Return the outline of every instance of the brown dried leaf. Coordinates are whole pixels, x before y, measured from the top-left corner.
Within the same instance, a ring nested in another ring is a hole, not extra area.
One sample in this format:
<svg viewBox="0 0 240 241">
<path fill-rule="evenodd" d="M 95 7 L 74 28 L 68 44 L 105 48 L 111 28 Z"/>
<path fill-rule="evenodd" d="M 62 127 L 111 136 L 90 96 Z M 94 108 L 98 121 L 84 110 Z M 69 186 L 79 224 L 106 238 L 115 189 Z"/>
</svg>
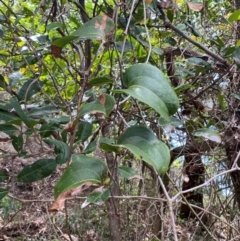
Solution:
<svg viewBox="0 0 240 241">
<path fill-rule="evenodd" d="M 75 128 L 75 124 L 74 126 L 73 122 L 69 122 L 69 124 L 68 122 L 64 128 L 65 131 L 68 132 L 73 132 Z"/>
<path fill-rule="evenodd" d="M 77 195 L 83 191 L 84 190 L 89 188 L 92 184 L 91 182 L 86 182 L 81 185 L 75 188 L 72 188 L 64 192 L 58 196 L 58 197 L 49 209 L 48 211 L 51 212 L 55 212 L 59 211 L 59 210 L 64 208 L 64 204 L 66 199 Z"/>
<path fill-rule="evenodd" d="M 143 177 L 139 175 L 134 175 L 130 177 L 129 180 L 134 179 L 144 180 L 143 179 Z"/>
<path fill-rule="evenodd" d="M 60 58 L 61 57 L 61 53 L 62 49 L 61 47 L 54 46 L 56 45 L 51 45 L 51 54 L 56 58 Z"/>
<path fill-rule="evenodd" d="M 106 101 L 106 97 L 105 94 L 101 94 L 99 97 L 99 101 L 101 105 L 104 105 Z"/>
<path fill-rule="evenodd" d="M 95 28 L 98 28 L 103 31 L 106 27 L 106 23 L 108 16 L 106 15 L 105 14 L 102 18 L 102 20 L 100 24 L 96 21 L 95 24 Z"/>
<path fill-rule="evenodd" d="M 188 2 L 187 3 L 187 4 L 189 8 L 190 9 L 194 11 L 201 11 L 203 7 L 203 4 L 202 3 Z"/>
</svg>

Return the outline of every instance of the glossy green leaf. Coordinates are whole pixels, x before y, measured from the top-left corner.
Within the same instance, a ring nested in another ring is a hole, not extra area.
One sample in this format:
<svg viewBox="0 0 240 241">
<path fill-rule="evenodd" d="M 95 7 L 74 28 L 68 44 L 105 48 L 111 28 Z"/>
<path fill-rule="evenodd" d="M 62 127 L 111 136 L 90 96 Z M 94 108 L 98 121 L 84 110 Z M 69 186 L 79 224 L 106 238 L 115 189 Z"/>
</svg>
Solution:
<svg viewBox="0 0 240 241">
<path fill-rule="evenodd" d="M 8 173 L 4 170 L 0 170 L 0 182 L 2 182 L 8 179 L 9 177 Z"/>
<path fill-rule="evenodd" d="M 98 183 L 102 182 L 107 172 L 107 167 L 105 163 L 100 159 L 92 157 L 88 157 L 83 155 L 73 155 L 71 164 L 68 166 L 66 170 L 57 183 L 54 189 L 54 195 L 56 199 L 61 193 L 62 193 L 66 191 L 71 188 L 75 188 L 86 182 Z"/>
<path fill-rule="evenodd" d="M 5 197 L 8 193 L 8 190 L 3 188 L 0 188 L 0 200 Z"/>
<path fill-rule="evenodd" d="M 231 22 L 240 20 L 240 9 L 239 9 L 235 11 L 229 16 L 228 21 Z"/>
<path fill-rule="evenodd" d="M 12 138 L 12 144 L 14 148 L 17 152 L 20 152 L 22 149 L 24 141 L 23 139 L 23 135 L 21 134 L 16 134 L 18 135 L 14 134 L 16 135 L 12 135 L 11 140 Z"/>
<path fill-rule="evenodd" d="M 24 100 L 26 101 L 30 99 L 31 97 L 39 92 L 40 92 L 41 88 L 43 85 L 43 83 L 34 79 L 29 79 L 24 83 L 18 92 L 18 100 L 20 101 Z"/>
<path fill-rule="evenodd" d="M 60 22 L 55 22 L 51 23 L 46 26 L 46 30 L 49 31 L 62 27 L 64 25 Z"/>
<path fill-rule="evenodd" d="M 111 96 L 107 94 L 102 94 L 98 99 L 92 102 L 88 103 L 84 105 L 83 106 L 80 111 L 80 115 L 83 116 L 87 114 L 91 114 L 102 113 L 107 116 L 110 114 L 114 107 L 115 103 L 115 99 Z"/>
<path fill-rule="evenodd" d="M 67 162 L 70 156 L 70 150 L 69 146 L 65 143 L 64 142 L 52 139 L 44 139 L 44 142 L 48 144 L 49 145 L 54 145 L 55 147 L 54 151 L 56 155 L 57 153 L 56 162 L 58 164 L 63 164 Z"/>
<path fill-rule="evenodd" d="M 92 124 L 88 122 L 81 122 L 78 126 L 78 130 L 77 130 L 75 142 L 79 141 L 83 142 L 87 140 L 88 138 L 92 133 Z"/>
<path fill-rule="evenodd" d="M 87 22 L 82 26 L 81 27 L 71 34 L 71 36 L 77 36 L 83 39 L 92 39 L 101 40 L 105 39 L 108 33 L 114 30 L 115 24 L 114 26 L 114 21 L 109 17 L 106 15 L 102 15 L 104 16 L 97 16 Z"/>
<path fill-rule="evenodd" d="M 113 80 L 105 76 L 101 76 L 103 77 L 97 77 L 88 81 L 89 84 L 93 86 L 100 86 L 104 84 L 112 84 L 113 82 Z"/>
<path fill-rule="evenodd" d="M 152 107 L 164 117 L 164 118 L 169 119 L 168 116 L 174 114 L 177 110 L 179 106 L 179 102 L 177 97 L 174 91 L 171 86 L 169 81 L 159 69 L 151 65 L 147 64 L 136 64 L 127 69 L 124 75 L 123 80 L 123 84 L 128 88 L 121 91 L 129 94 Z"/>
<path fill-rule="evenodd" d="M 151 165 L 156 169 L 159 174 L 164 174 L 168 169 L 169 164 L 170 160 L 170 152 L 168 147 L 156 137 L 154 133 L 147 128 L 143 126 L 132 126 L 127 129 L 119 138 L 117 144 L 120 147 L 126 148 L 135 155 L 139 157 L 142 157 L 144 161 Z"/>
<path fill-rule="evenodd" d="M 32 164 L 24 167 L 17 177 L 18 181 L 27 183 L 30 182 L 34 182 L 42 179 L 52 174 L 54 170 L 55 170 L 57 165 L 55 160 L 53 159 L 42 159 L 38 160 Z"/>
<path fill-rule="evenodd" d="M 137 85 L 133 85 L 126 89 L 125 89 L 121 91 L 127 94 L 128 94 L 142 102 L 146 103 L 147 104 L 154 109 L 160 114 L 167 120 L 169 119 L 169 115 L 168 110 L 164 102 L 155 94 L 150 90 L 142 86 Z M 145 77 L 138 77 L 140 78 L 144 78 L 146 80 L 144 81 L 148 81 L 151 78 Z"/>
<path fill-rule="evenodd" d="M 195 136 L 198 136 L 203 137 L 212 141 L 219 143 L 221 143 L 221 137 L 217 131 L 207 128 L 203 128 L 196 130 L 194 133 Z"/>
<path fill-rule="evenodd" d="M 119 166 L 118 169 L 118 171 L 121 175 L 122 176 L 127 179 L 128 179 L 137 174 L 136 170 L 133 169 L 133 168 L 125 166 Z"/>
</svg>

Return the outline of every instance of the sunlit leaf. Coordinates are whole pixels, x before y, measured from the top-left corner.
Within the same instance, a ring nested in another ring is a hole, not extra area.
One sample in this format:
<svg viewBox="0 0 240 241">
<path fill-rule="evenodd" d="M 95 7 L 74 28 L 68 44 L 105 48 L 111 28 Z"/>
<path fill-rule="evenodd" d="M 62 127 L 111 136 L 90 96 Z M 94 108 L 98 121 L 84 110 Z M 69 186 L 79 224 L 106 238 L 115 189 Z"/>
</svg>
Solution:
<svg viewBox="0 0 240 241">
<path fill-rule="evenodd" d="M 228 21 L 231 22 L 240 20 L 240 9 L 239 9 L 235 11 L 229 16 Z"/>
</svg>

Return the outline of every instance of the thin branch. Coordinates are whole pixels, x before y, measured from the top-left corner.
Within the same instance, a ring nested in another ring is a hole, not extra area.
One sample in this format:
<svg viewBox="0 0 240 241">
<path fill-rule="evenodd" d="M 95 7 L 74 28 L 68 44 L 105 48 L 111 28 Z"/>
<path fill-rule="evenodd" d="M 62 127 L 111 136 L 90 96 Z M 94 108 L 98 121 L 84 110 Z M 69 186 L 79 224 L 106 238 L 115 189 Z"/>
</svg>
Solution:
<svg viewBox="0 0 240 241">
<path fill-rule="evenodd" d="M 194 45 L 202 50 L 207 54 L 217 61 L 221 62 L 221 63 L 227 67 L 229 66 L 229 64 L 225 59 L 218 55 L 213 52 L 200 43 L 192 39 L 187 35 L 179 29 L 173 25 L 167 17 L 164 11 L 160 5 L 160 3 L 158 3 L 157 6 L 161 14 L 161 17 L 164 23 L 165 27 L 170 29 L 177 33 L 185 39 Z"/>
</svg>

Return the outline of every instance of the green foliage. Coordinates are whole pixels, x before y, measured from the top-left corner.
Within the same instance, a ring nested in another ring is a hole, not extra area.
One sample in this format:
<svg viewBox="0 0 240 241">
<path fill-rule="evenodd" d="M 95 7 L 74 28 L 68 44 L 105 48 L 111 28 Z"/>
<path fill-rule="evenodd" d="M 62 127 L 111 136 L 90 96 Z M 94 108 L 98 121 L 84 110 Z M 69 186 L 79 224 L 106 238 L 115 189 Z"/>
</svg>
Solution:
<svg viewBox="0 0 240 241">
<path fill-rule="evenodd" d="M 71 164 L 69 165 L 64 173 L 60 179 L 55 186 L 54 193 L 55 198 L 56 198 L 62 193 L 72 188 L 75 188 L 86 182 L 98 183 L 102 183 L 103 179 L 106 174 L 107 170 L 107 166 L 106 165 L 102 160 L 97 158 L 89 157 L 82 155 L 73 155 Z"/>
<path fill-rule="evenodd" d="M 56 168 L 56 161 L 53 159 L 41 159 L 39 160 L 38 160 L 32 164 L 24 167 L 20 173 L 18 175 L 18 181 L 27 183 L 32 182 L 34 182 L 42 179 L 48 176 L 54 172 Z"/>
</svg>

